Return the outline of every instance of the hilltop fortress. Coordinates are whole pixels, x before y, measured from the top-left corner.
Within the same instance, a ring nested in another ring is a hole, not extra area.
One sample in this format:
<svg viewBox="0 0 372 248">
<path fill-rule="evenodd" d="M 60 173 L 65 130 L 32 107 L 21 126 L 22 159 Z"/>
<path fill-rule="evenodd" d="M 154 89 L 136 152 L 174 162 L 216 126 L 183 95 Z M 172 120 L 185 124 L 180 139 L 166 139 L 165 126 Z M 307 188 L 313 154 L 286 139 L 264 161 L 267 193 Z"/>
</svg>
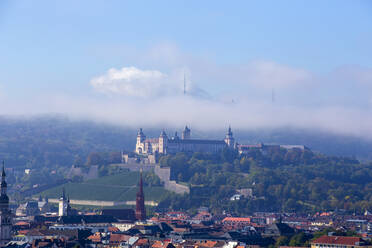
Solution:
<svg viewBox="0 0 372 248">
<path fill-rule="evenodd" d="M 174 154 L 180 152 L 199 152 L 216 153 L 222 150 L 227 147 L 233 148 L 237 147 L 230 126 L 224 139 L 222 140 L 192 139 L 191 136 L 191 130 L 186 126 L 182 133 L 180 138 L 176 132 L 173 137 L 168 137 L 164 130 L 163 130 L 158 138 L 146 138 L 141 127 L 138 133 L 135 152 L 138 154 L 150 155 L 151 154 Z"/>
<path fill-rule="evenodd" d="M 135 152 L 126 153 L 122 153 L 122 162 L 121 166 L 132 171 L 136 171 L 144 169 L 145 171 L 153 170 L 163 183 L 166 189 L 179 194 L 190 193 L 190 187 L 178 183 L 170 178 L 170 167 L 161 167 L 159 164 L 159 159 L 161 155 L 174 154 L 181 152 L 192 153 L 196 152 L 211 153 L 217 153 L 225 149 L 233 149 L 237 151 L 241 154 L 247 154 L 253 150 L 258 151 L 264 154 L 270 149 L 281 149 L 290 150 L 294 149 L 303 151 L 309 149 L 302 145 L 269 145 L 261 143 L 257 144 L 239 144 L 235 141 L 231 127 L 229 127 L 225 135 L 224 139 L 219 140 L 203 139 L 195 139 L 191 138 L 191 130 L 187 125 L 182 132 L 181 137 L 178 136 L 177 132 L 171 137 L 168 136 L 163 129 L 158 138 L 147 138 L 141 127 L 137 134 Z"/>
<path fill-rule="evenodd" d="M 173 137 L 168 137 L 164 130 L 160 134 L 159 138 L 147 138 L 141 127 L 137 134 L 137 138 L 135 152 L 136 154 L 151 157 L 160 154 L 175 154 L 179 152 L 194 152 L 217 153 L 225 148 L 236 149 L 240 154 L 249 152 L 249 150 L 255 149 L 263 152 L 268 149 L 276 148 L 289 150 L 293 149 L 304 150 L 308 150 L 310 149 L 303 145 L 277 145 L 258 143 L 260 144 L 239 144 L 235 141 L 231 127 L 228 128 L 225 138 L 220 140 L 200 139 L 195 139 L 191 138 L 191 129 L 186 125 L 180 138 L 176 132 Z"/>
</svg>

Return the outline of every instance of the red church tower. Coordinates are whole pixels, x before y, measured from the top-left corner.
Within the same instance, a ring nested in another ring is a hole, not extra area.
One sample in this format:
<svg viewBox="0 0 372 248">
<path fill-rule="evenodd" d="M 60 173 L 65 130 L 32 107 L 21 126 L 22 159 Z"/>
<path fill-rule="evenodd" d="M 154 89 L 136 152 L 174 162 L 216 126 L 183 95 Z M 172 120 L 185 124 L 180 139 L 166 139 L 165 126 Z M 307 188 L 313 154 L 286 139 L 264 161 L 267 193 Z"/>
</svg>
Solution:
<svg viewBox="0 0 372 248">
<path fill-rule="evenodd" d="M 146 220 L 146 212 L 144 202 L 143 182 L 142 179 L 142 170 L 141 168 L 140 174 L 139 191 L 137 192 L 136 199 L 136 212 L 135 210 L 136 219 L 142 221 Z"/>
</svg>

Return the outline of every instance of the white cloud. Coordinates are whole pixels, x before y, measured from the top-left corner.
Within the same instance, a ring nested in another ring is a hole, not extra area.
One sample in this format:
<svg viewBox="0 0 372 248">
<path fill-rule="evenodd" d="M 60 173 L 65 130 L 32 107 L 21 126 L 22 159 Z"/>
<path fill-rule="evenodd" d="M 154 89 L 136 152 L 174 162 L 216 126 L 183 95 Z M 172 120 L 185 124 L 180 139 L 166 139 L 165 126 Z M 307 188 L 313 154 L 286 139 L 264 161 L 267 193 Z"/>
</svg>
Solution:
<svg viewBox="0 0 372 248">
<path fill-rule="evenodd" d="M 148 99 L 112 98 L 76 98 L 64 95 L 52 95 L 44 98 L 38 97 L 32 100 L 32 106 L 27 102 L 14 102 L 10 99 L 6 102 L 0 101 L 2 105 L 10 106 L 4 114 L 34 115 L 48 113 L 64 114 L 77 119 L 87 119 L 133 127 L 181 127 L 188 124 L 197 129 L 206 130 L 216 130 L 225 129 L 230 123 L 235 129 L 246 130 L 261 128 L 282 128 L 289 127 L 315 129 L 327 131 L 332 133 L 352 135 L 360 137 L 372 139 L 372 116 L 370 111 L 364 111 L 354 108 L 334 106 L 306 108 L 300 106 L 274 105 L 269 103 L 254 101 L 247 99 L 238 103 L 226 103 L 208 99 L 185 96 L 168 97 Z"/>
<path fill-rule="evenodd" d="M 0 99 L 0 105 L 9 107 L 1 110 L 0 114 L 25 114 L 60 113 L 82 118 L 106 121 L 134 127 L 167 126 L 179 127 L 187 123 L 197 128 L 206 129 L 220 129 L 230 124 L 239 129 L 288 127 L 315 128 L 340 133 L 372 138 L 372 113 L 367 107 L 371 107 L 372 92 L 370 93 L 371 68 L 342 67 L 328 73 L 320 74 L 270 61 L 254 61 L 241 65 L 227 65 L 182 53 L 175 46 L 165 47 L 150 50 L 147 61 L 145 52 L 134 57 L 126 56 L 127 60 L 132 62 L 132 66 L 103 70 L 102 74 L 90 80 L 93 89 L 104 94 L 97 94 L 76 98 L 67 95 L 45 94 L 34 99 L 24 100 Z M 187 86 L 187 95 L 183 96 L 183 78 L 186 72 Z M 276 100 L 274 105 L 271 101 L 271 88 L 275 88 Z M 106 97 L 106 94 L 119 97 Z"/>
<path fill-rule="evenodd" d="M 173 70 L 168 74 L 155 70 L 142 70 L 133 66 L 129 67 L 124 67 L 120 69 L 111 68 L 103 75 L 93 78 L 90 82 L 95 90 L 103 93 L 123 95 L 133 97 L 147 98 L 148 97 L 160 97 L 181 95 L 183 92 L 184 82 L 184 74 L 186 70 L 181 68 Z M 207 96 L 206 92 L 194 85 L 190 79 L 187 79 L 186 88 L 188 94 L 195 96 Z"/>
<path fill-rule="evenodd" d="M 372 86 L 372 68 L 370 68 L 354 65 L 346 65 L 340 67 L 335 70 L 334 76 L 337 76 L 339 80 L 347 81 L 350 83 L 354 84 L 356 83 L 363 84 L 370 87 Z"/>
<path fill-rule="evenodd" d="M 372 133 L 372 121 L 369 111 L 361 108 L 363 100 L 369 106 L 371 97 L 363 98 L 361 93 L 366 94 L 365 86 L 370 77 L 370 69 L 345 66 L 325 74 L 317 74 L 304 69 L 281 64 L 271 61 L 258 60 L 241 65 L 233 65 L 219 64 L 204 58 L 193 57 L 178 50 L 176 46 L 166 44 L 155 48 L 148 51 L 148 64 L 144 63 L 146 59 L 146 53 L 139 55 L 140 61 L 133 59 L 133 65 L 142 65 L 138 67 L 124 67 L 120 69 L 110 69 L 104 74 L 91 80 L 92 87 L 99 91 L 112 94 L 131 96 L 131 98 L 107 98 L 94 102 L 90 102 L 88 106 L 97 106 L 89 110 L 79 110 L 98 119 L 102 119 L 134 126 L 146 126 L 151 119 L 151 125 L 181 126 L 185 123 L 192 123 L 194 127 L 207 129 L 220 128 L 230 123 L 238 128 L 247 129 L 262 127 L 274 128 L 279 127 L 287 127 L 316 128 L 338 133 L 349 134 L 363 136 L 367 133 Z M 184 71 L 187 76 L 187 96 L 182 96 L 183 78 Z M 271 103 L 271 88 L 277 93 L 275 104 Z M 78 110 L 74 109 L 75 115 L 80 116 Z M 107 113 L 106 109 L 114 110 Z M 61 107 L 55 106 L 61 112 Z M 140 115 L 137 109 L 141 109 Z M 147 70 L 142 68 L 152 68 Z"/>
<path fill-rule="evenodd" d="M 91 85 L 98 91 L 105 93 L 109 93 L 120 94 L 129 96 L 133 96 L 146 97 L 159 94 L 160 89 L 164 87 L 165 89 L 168 80 L 167 75 L 155 70 L 141 70 L 134 67 L 124 67 L 118 70 L 114 68 L 109 69 L 106 74 L 96 77 L 91 80 Z"/>
</svg>

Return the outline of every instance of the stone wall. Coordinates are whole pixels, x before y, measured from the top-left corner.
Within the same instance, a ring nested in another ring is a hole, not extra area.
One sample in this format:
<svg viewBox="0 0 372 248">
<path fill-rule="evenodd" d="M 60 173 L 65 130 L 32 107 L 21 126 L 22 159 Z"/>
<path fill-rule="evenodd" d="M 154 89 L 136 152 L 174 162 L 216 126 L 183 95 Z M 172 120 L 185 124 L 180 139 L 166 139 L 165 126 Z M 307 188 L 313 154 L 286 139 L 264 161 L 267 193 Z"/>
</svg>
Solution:
<svg viewBox="0 0 372 248">
<path fill-rule="evenodd" d="M 190 193 L 190 190 L 188 186 L 179 184 L 175 181 L 174 180 L 170 180 L 170 168 L 168 167 L 161 168 L 160 165 L 156 165 L 154 171 L 155 173 L 160 179 L 164 184 L 164 188 L 170 191 L 174 192 L 178 194 Z"/>
<path fill-rule="evenodd" d="M 170 181 L 170 169 L 169 167 L 165 167 L 163 168 L 159 166 L 161 165 L 156 165 L 154 168 L 154 170 L 155 174 L 159 177 L 161 181 L 166 182 L 166 181 Z"/>
<path fill-rule="evenodd" d="M 116 166 L 121 168 L 128 169 L 130 171 L 140 171 L 142 169 L 144 171 L 150 171 L 154 170 L 155 166 L 155 164 L 147 164 L 133 163 L 130 163 L 126 164 L 113 164 L 110 166 Z"/>
<path fill-rule="evenodd" d="M 141 168 L 144 171 L 154 171 L 154 172 L 160 179 L 164 184 L 165 189 L 178 194 L 190 193 L 190 190 L 188 186 L 179 184 L 175 181 L 174 180 L 170 180 L 170 168 L 168 167 L 161 168 L 159 164 L 144 164 L 135 163 L 131 163 L 127 164 L 115 164 L 111 166 L 119 166 L 117 167 L 125 168 L 131 171 L 140 171 Z"/>
<path fill-rule="evenodd" d="M 79 176 L 83 177 L 84 180 L 86 180 L 98 178 L 98 165 L 95 165 L 89 166 L 89 168 L 87 172 L 83 172 L 85 171 L 80 167 L 76 167 L 73 165 L 69 171 L 67 175 L 67 177 L 71 179 L 72 178 L 75 176 Z"/>
<path fill-rule="evenodd" d="M 94 206 L 99 206 L 103 207 L 108 206 L 130 205 L 134 205 L 137 203 L 134 201 L 108 201 L 88 200 L 84 200 L 70 199 L 70 204 L 75 205 Z M 153 201 L 145 201 L 145 205 L 150 206 L 157 206 L 158 204 L 157 202 Z M 49 202 L 54 203 L 59 203 L 59 199 L 51 198 L 53 199 L 48 199 Z M 35 197 L 34 200 L 38 200 L 39 199 Z"/>
</svg>

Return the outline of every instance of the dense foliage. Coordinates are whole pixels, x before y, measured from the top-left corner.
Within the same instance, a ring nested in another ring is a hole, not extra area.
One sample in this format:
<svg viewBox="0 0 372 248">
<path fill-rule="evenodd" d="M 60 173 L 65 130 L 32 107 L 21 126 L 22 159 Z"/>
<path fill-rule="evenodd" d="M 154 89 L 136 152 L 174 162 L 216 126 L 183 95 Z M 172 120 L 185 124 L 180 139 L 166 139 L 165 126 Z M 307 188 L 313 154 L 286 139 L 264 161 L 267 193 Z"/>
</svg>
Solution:
<svg viewBox="0 0 372 248">
<path fill-rule="evenodd" d="M 7 167 L 30 168 L 38 168 L 56 166 L 70 166 L 75 162 L 81 160 L 83 164 L 87 163 L 86 159 L 90 153 L 97 152 L 101 153 L 114 151 L 118 152 L 132 149 L 136 134 L 135 130 L 127 130 L 117 127 L 104 125 L 86 121 L 72 121 L 66 118 L 60 117 L 40 117 L 36 118 L 21 118 L 17 119 L 5 118 L 0 118 L 0 158 L 6 161 Z"/>
<path fill-rule="evenodd" d="M 349 230 L 347 231 L 337 230 L 333 228 L 326 228 L 324 229 L 316 232 L 312 234 L 311 233 L 301 232 L 294 233 L 293 235 L 287 236 L 281 236 L 276 239 L 275 245 L 268 246 L 271 247 L 289 246 L 294 247 L 309 247 L 311 241 L 324 235 L 328 235 L 329 233 L 333 233 L 333 235 L 338 236 L 357 236 L 357 232 Z M 370 244 L 369 240 L 366 244 Z"/>
<path fill-rule="evenodd" d="M 63 116 L 52 116 L 48 115 L 30 118 L 18 117 L 20 118 L 0 117 L 0 158 L 6 161 L 7 167 L 30 168 L 36 168 L 57 166 L 70 166 L 75 162 L 79 161 L 83 164 L 89 163 L 86 159 L 90 153 L 97 153 L 102 154 L 112 152 L 118 152 L 122 150 L 133 151 L 137 132 L 136 128 L 122 127 L 88 121 L 71 120 Z M 318 131 L 304 130 L 295 130 L 286 128 L 273 130 L 234 130 L 235 138 L 242 143 L 272 142 L 286 144 L 305 144 L 315 150 L 327 154 L 355 156 L 368 159 L 372 159 L 372 142 L 355 137 L 347 137 Z M 224 130 L 216 131 L 200 132 L 192 129 L 194 138 L 223 138 Z M 155 127 L 151 129 L 146 127 L 145 132 L 148 137 L 157 137 L 162 127 Z M 176 130 L 167 130 L 169 134 Z"/>
<path fill-rule="evenodd" d="M 188 183 L 191 187 L 190 195 L 169 198 L 161 204 L 177 209 L 195 208 L 202 205 L 211 207 L 212 210 L 219 212 L 226 210 L 240 214 L 246 214 L 255 211 L 313 211 L 342 209 L 361 212 L 367 209 L 372 209 L 372 164 L 361 164 L 354 159 L 339 157 L 329 157 L 313 153 L 311 151 L 276 149 L 270 149 L 264 152 L 253 150 L 248 154 L 240 155 L 233 151 L 227 149 L 217 155 L 196 153 L 192 154 L 181 153 L 174 155 L 169 155 L 161 158 L 161 166 L 171 166 L 171 177 L 180 182 Z M 254 196 L 233 201 L 229 199 L 241 188 L 252 188 Z"/>
<path fill-rule="evenodd" d="M 191 194 L 187 196 L 170 196 L 161 204 L 167 207 L 192 209 L 201 205 L 210 206 L 216 211 L 226 209 L 240 213 L 247 213 L 257 210 L 277 210 L 289 211 L 298 210 L 341 209 L 361 211 L 367 208 L 371 210 L 372 192 L 371 164 L 360 164 L 354 159 L 331 157 L 295 150 L 290 151 L 275 149 L 264 154 L 255 150 L 243 156 L 227 150 L 218 155 L 204 154 L 180 154 L 162 157 L 162 165 L 171 167 L 172 179 L 191 185 Z M 15 168 L 8 176 L 8 180 L 16 193 L 47 183 L 58 184 L 65 176 L 71 164 L 84 167 L 96 164 L 101 165 L 99 173 L 101 177 L 110 173 L 103 165 L 120 162 L 120 150 L 133 150 L 136 134 L 136 129 L 118 127 L 86 121 L 73 121 L 63 117 L 10 118 L 0 117 L 0 158 L 6 160 L 6 168 Z M 241 143 L 254 143 L 260 141 L 269 141 L 278 143 L 305 144 L 315 150 L 319 150 L 325 153 L 337 153 L 361 156 L 366 158 L 371 157 L 371 141 L 320 133 L 306 132 L 297 133 L 292 130 L 280 130 L 269 132 L 241 132 L 237 130 L 234 135 Z M 252 188 L 254 197 L 237 201 L 228 200 L 239 188 Z M 150 137 L 158 135 L 159 129 L 146 130 L 146 134 Z M 204 138 L 221 136 L 221 132 L 215 133 L 202 134 Z M 32 168 L 30 175 L 24 173 L 24 168 Z M 83 179 L 77 177 L 72 180 L 77 183 Z"/>
</svg>

